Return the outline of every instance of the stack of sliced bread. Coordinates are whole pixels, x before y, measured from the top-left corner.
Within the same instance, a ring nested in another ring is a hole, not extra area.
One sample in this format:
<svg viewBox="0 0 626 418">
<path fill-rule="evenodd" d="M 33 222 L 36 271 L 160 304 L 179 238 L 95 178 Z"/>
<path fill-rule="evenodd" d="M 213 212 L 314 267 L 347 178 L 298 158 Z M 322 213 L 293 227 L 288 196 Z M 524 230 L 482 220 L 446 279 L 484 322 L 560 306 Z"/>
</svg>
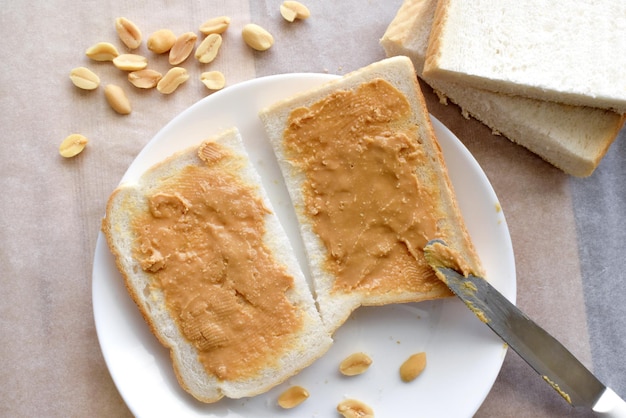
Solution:
<svg viewBox="0 0 626 418">
<path fill-rule="evenodd" d="M 626 48 L 626 3 L 613 0 L 570 2 L 560 3 L 558 7 L 547 7 L 540 1 L 519 2 L 508 0 L 502 2 L 449 0 L 405 0 L 380 42 L 388 56 L 405 55 L 411 58 L 420 77 L 434 89 L 443 101 L 448 99 L 460 106 L 466 116 L 472 116 L 486 124 L 494 131 L 527 148 L 566 173 L 580 177 L 591 175 L 624 125 L 626 111 L 626 74 L 623 70 L 626 63 L 620 54 L 610 53 Z"/>
</svg>

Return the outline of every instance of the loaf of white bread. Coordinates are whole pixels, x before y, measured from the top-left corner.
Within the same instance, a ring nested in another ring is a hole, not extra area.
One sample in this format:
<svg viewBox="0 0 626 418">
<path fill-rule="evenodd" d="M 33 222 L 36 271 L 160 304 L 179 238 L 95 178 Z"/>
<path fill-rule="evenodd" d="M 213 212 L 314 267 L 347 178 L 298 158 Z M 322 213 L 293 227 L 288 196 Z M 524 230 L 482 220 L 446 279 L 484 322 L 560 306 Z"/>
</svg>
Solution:
<svg viewBox="0 0 626 418">
<path fill-rule="evenodd" d="M 429 239 L 442 238 L 463 257 L 472 271 L 481 274 L 481 265 L 462 218 L 447 171 L 411 61 L 406 57 L 394 57 L 377 62 L 318 87 L 277 103 L 261 111 L 260 116 L 279 163 L 299 221 L 319 310 L 328 332 L 332 333 L 360 306 L 419 301 L 450 296 L 449 290 L 435 277 L 424 259 L 423 248 Z M 407 135 L 408 146 L 398 146 L 397 152 L 402 165 L 408 165 L 409 177 L 415 177 L 415 182 L 406 193 L 420 195 L 416 203 L 401 204 L 405 196 L 390 194 L 396 186 L 395 178 L 382 192 L 377 184 L 386 174 L 375 172 L 361 178 L 354 178 L 344 172 L 332 173 L 335 166 L 354 168 L 376 158 L 377 147 L 396 133 Z M 347 290 L 335 286 L 340 273 L 330 267 L 361 252 L 386 254 L 399 249 L 411 259 L 405 269 L 385 279 L 374 274 L 366 284 L 364 278 L 369 272 L 354 271 L 351 280 L 359 283 Z M 385 225 L 376 224 L 376 229 L 393 231 L 391 244 L 383 234 L 362 248 L 359 239 L 372 228 L 370 215 L 382 214 L 389 218 Z M 344 138 L 369 123 L 381 123 L 384 129 L 369 137 L 349 137 L 358 151 L 345 152 Z M 300 152 L 294 152 L 300 145 L 292 145 L 293 135 L 299 136 L 299 130 L 318 129 L 320 121 L 331 124 L 330 134 L 313 134 Z M 433 220 L 433 230 L 421 229 L 419 239 L 405 241 L 402 237 L 403 229 L 410 229 L 423 217 Z M 341 211 L 345 223 L 336 222 L 334 235 L 321 235 L 315 220 L 319 218 L 333 219 Z M 369 102 L 359 95 L 354 99 L 344 99 L 364 87 L 371 88 L 377 83 L 385 87 Z M 395 88 L 409 106 L 408 115 L 403 115 L 404 110 L 394 102 L 386 106 L 385 102 Z M 308 174 L 327 170 L 327 182 L 339 185 L 333 193 Z M 351 195 L 351 188 L 354 182 L 365 182 L 365 188 L 374 191 L 364 196 Z M 358 117 L 334 120 L 343 111 L 349 113 L 354 110 Z M 338 209 L 328 206 L 325 201 L 343 198 Z M 397 212 L 389 212 L 392 201 L 398 205 Z M 339 242 L 342 237 L 355 237 L 354 241 Z M 325 157 L 317 157 L 317 151 L 325 149 Z M 422 157 L 415 160 L 409 159 L 411 152 Z M 367 212 L 363 212 L 363 202 L 367 202 Z M 311 167 L 302 168 L 311 161 Z"/>
<path fill-rule="evenodd" d="M 121 184 L 109 198 L 102 229 L 129 293 L 157 338 L 170 352 L 174 370 L 181 386 L 201 402 L 215 402 L 224 396 L 234 398 L 253 396 L 266 391 L 298 372 L 326 352 L 333 341 L 322 324 L 307 282 L 296 260 L 289 241 L 276 216 L 256 172 L 249 161 L 237 130 L 231 129 L 194 147 L 176 154 L 155 165 L 134 182 Z M 258 205 L 263 232 L 259 244 L 250 225 L 236 226 L 241 219 L 238 211 L 222 215 L 218 196 L 231 200 L 238 206 Z M 275 260 L 279 273 L 266 277 L 258 268 L 258 259 Z M 250 336 L 249 329 L 261 314 L 271 318 Z M 293 310 L 292 325 L 283 326 L 282 311 Z M 173 306 L 170 296 L 178 292 L 182 293 L 180 306 Z M 268 306 L 264 300 L 269 294 L 278 302 Z M 243 339 L 238 346 L 225 349 L 226 344 Z M 194 323 L 182 321 L 190 315 L 200 319 Z M 157 231 L 155 236 L 142 236 L 144 230 Z M 166 241 L 182 242 L 177 248 L 171 248 Z M 194 279 L 183 284 L 178 280 L 194 275 Z M 199 359 L 208 357 L 209 368 Z M 246 190 L 238 194 L 240 185 Z M 162 287 L 166 280 L 170 287 Z"/>
<path fill-rule="evenodd" d="M 420 77 L 436 91 L 442 100 L 448 99 L 461 107 L 464 114 L 474 117 L 489 126 L 495 133 L 503 135 L 512 141 L 525 147 L 545 160 L 569 174 L 580 177 L 592 174 L 624 124 L 625 115 L 597 107 L 573 106 L 546 100 L 533 99 L 524 96 L 504 94 L 470 86 L 463 77 L 457 77 L 452 81 L 423 74 L 429 41 L 434 36 L 431 32 L 438 4 L 437 0 L 405 0 L 380 41 L 388 56 L 405 55 L 411 58 Z M 496 14 L 494 4 L 490 3 L 483 12 Z M 464 19 L 457 23 L 459 27 L 474 19 Z M 460 54 L 466 54 L 465 50 L 458 49 Z M 469 37 L 470 42 L 475 42 L 474 37 Z M 508 57 L 513 51 L 506 51 Z"/>
</svg>

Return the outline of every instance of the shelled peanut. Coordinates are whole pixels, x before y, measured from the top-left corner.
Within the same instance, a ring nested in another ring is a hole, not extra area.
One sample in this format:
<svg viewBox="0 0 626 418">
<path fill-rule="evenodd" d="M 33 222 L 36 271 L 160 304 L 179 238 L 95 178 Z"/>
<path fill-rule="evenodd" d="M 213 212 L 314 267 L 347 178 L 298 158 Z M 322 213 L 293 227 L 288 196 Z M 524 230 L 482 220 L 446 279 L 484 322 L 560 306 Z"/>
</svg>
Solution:
<svg viewBox="0 0 626 418">
<path fill-rule="evenodd" d="M 157 54 L 162 54 L 170 51 L 170 50 L 176 41 L 176 36 L 172 30 L 168 29 L 160 29 L 150 35 L 150 36 L 147 40 L 147 48 L 151 51 Z"/>
<path fill-rule="evenodd" d="M 297 19 L 306 19 L 310 16 L 310 12 L 308 8 L 301 3 L 297 1 L 284 1 L 280 7 L 280 12 L 283 18 L 289 22 L 293 22 Z"/>
<path fill-rule="evenodd" d="M 242 28 L 242 37 L 245 43 L 250 47 L 258 51 L 265 51 L 271 47 L 274 43 L 274 39 L 272 35 L 266 30 L 257 24 L 249 23 Z"/>
<path fill-rule="evenodd" d="M 130 114 L 132 110 L 129 99 L 124 91 L 120 86 L 114 84 L 110 84 L 105 87 L 104 94 L 105 92 L 105 97 L 111 108 L 116 112 L 122 115 Z"/>
<path fill-rule="evenodd" d="M 72 82 L 75 86 L 84 90 L 94 90 L 99 86 L 100 82 L 100 78 L 92 71 L 85 67 L 77 67 L 72 69 L 69 76 Z"/>
<path fill-rule="evenodd" d="M 353 376 L 361 374 L 365 372 L 369 368 L 372 363 L 372 359 L 366 354 L 362 352 L 357 352 L 345 358 L 339 365 L 339 369 L 342 374 L 346 376 Z"/>
<path fill-rule="evenodd" d="M 345 418 L 374 418 L 374 412 L 372 408 L 363 402 L 359 400 L 355 399 L 346 399 L 338 404 L 337 411 Z"/>
<path fill-rule="evenodd" d="M 409 382 L 415 379 L 422 373 L 426 366 L 426 352 L 420 352 L 410 356 L 401 366 L 399 371 L 401 379 L 405 382 Z"/>
<path fill-rule="evenodd" d="M 115 28 L 121 41 L 131 50 L 138 48 L 141 44 L 142 38 L 142 34 L 138 27 L 131 21 L 123 17 L 118 17 L 115 21 Z"/>
<path fill-rule="evenodd" d="M 295 407 L 299 405 L 306 400 L 309 396 L 309 392 L 304 388 L 300 386 L 292 386 L 280 394 L 277 403 L 284 409 L 290 409 Z"/>
<path fill-rule="evenodd" d="M 59 152 L 61 156 L 66 158 L 70 158 L 74 157 L 83 151 L 86 146 L 89 140 L 84 136 L 80 134 L 71 134 L 64 139 L 61 143 L 59 147 Z"/>
</svg>

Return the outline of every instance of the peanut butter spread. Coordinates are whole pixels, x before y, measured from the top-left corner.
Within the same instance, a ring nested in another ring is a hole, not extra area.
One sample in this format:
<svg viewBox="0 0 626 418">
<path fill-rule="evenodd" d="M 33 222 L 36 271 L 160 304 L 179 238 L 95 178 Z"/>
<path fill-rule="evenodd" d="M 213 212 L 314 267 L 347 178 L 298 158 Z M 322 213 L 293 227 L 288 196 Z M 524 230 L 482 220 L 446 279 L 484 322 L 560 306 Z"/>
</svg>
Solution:
<svg viewBox="0 0 626 418">
<path fill-rule="evenodd" d="M 237 160 L 226 147 L 209 142 L 200 148 L 198 155 L 206 162 L 205 166 L 190 165 L 166 180 L 148 198 L 149 212 L 133 221 L 133 229 L 137 237 L 134 255 L 143 269 L 153 275 L 153 285 L 163 291 L 167 307 L 177 322 L 182 333 L 199 351 L 199 359 L 209 373 L 225 380 L 255 376 L 262 368 L 275 365 L 277 354 L 289 348 L 290 336 L 302 326 L 302 319 L 284 293 L 293 286 L 293 278 L 287 274 L 284 267 L 275 260 L 263 241 L 265 230 L 264 218 L 269 212 L 254 187 L 243 183 L 237 176 Z"/>
<path fill-rule="evenodd" d="M 466 277 L 474 271 L 462 256 L 456 251 L 449 247 L 444 243 L 435 241 L 427 245 L 425 249 L 425 257 L 429 264 L 434 267 L 441 267 L 454 269 Z M 467 307 L 484 323 L 491 321 L 484 311 L 468 300 L 464 300 Z M 478 289 L 474 283 L 470 281 L 465 281 L 459 288 L 460 291 L 469 296 L 473 296 Z M 442 282 L 447 283 L 447 278 L 440 272 L 438 276 Z"/>
<path fill-rule="evenodd" d="M 426 254 L 426 258 L 429 264 L 430 265 L 438 267 L 445 267 L 454 269 L 467 278 L 468 274 L 475 273 L 472 268 L 462 256 L 458 252 L 442 242 L 436 241 L 429 244 Z M 468 283 L 472 286 L 474 284 Z"/>
<path fill-rule="evenodd" d="M 337 91 L 308 107 L 292 110 L 284 136 L 285 153 L 290 162 L 305 174 L 303 189 L 305 211 L 314 231 L 320 237 L 328 251 L 325 267 L 336 277 L 333 291 L 350 292 L 355 290 L 385 292 L 425 292 L 446 286 L 435 278 L 433 271 L 426 262 L 422 250 L 428 241 L 439 236 L 437 210 L 432 202 L 437 202 L 439 192 L 436 179 L 417 178 L 415 167 L 429 163 L 418 137 L 417 126 L 410 124 L 411 107 L 406 97 L 385 80 L 378 79 L 362 84 L 352 91 Z"/>
</svg>

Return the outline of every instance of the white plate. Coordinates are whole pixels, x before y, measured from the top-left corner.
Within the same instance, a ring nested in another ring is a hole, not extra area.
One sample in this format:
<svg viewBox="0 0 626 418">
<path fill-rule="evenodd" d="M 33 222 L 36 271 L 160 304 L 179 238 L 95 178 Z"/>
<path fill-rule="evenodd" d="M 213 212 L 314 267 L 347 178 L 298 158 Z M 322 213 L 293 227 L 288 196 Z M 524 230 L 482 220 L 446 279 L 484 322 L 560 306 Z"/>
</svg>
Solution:
<svg viewBox="0 0 626 418">
<path fill-rule="evenodd" d="M 489 392 L 499 371 L 506 352 L 505 345 L 456 298 L 439 301 L 359 309 L 335 335 L 335 343 L 327 354 L 301 373 L 267 393 L 253 398 L 237 400 L 224 399 L 214 404 L 200 404 L 180 388 L 173 373 L 168 352 L 156 340 L 128 295 L 101 233 L 95 251 L 93 278 L 93 303 L 96 328 L 104 358 L 117 388 L 133 413 L 140 417 L 174 416 L 235 417 L 337 417 L 336 405 L 347 396 L 360 399 L 371 406 L 379 417 L 404 416 L 409 410 L 412 416 L 437 417 L 472 416 Z M 153 164 L 174 152 L 195 144 L 226 128 L 238 126 L 253 163 L 259 171 L 274 207 L 294 245 L 299 260 L 304 266 L 304 254 L 293 212 L 281 175 L 257 115 L 259 109 L 294 93 L 336 77 L 324 74 L 292 74 L 261 78 L 230 87 L 206 98 L 189 108 L 161 130 L 142 151 L 131 165 L 123 179 L 132 181 Z M 438 136 L 467 226 L 492 283 L 511 300 L 515 301 L 516 285 L 513 253 L 508 229 L 496 196 L 484 173 L 469 152 L 447 128 L 433 117 L 433 123 Z M 373 359 L 373 365 L 365 374 L 349 378 L 341 376 L 337 370 L 339 362 L 348 355 L 358 351 L 368 352 Z M 427 368 L 420 377 L 408 385 L 400 380 L 398 368 L 410 354 L 421 351 L 427 352 Z M 294 410 L 283 410 L 276 406 L 277 396 L 290 384 L 300 384 L 309 390 L 310 398 Z"/>
</svg>

